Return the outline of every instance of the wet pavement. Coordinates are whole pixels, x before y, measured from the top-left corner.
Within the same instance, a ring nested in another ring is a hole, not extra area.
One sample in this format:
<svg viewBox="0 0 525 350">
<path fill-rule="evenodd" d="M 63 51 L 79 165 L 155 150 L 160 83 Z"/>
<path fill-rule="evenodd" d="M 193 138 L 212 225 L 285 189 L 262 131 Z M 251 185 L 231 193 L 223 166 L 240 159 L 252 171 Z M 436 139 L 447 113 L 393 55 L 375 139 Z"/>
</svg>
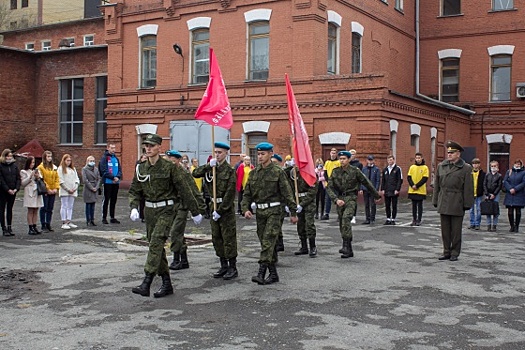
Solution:
<svg viewBox="0 0 525 350">
<path fill-rule="evenodd" d="M 121 191 L 116 215 L 122 223 L 85 227 L 83 217 L 84 204 L 76 199 L 74 219 L 80 228 L 66 231 L 60 229 L 59 213 L 60 201 L 56 202 L 53 225 L 56 232 L 35 236 L 28 236 L 21 199 L 15 203 L 15 237 L 0 237 L 0 349 L 318 349 L 525 349 L 525 233 L 508 233 L 508 223 L 503 214 L 497 232 L 467 230 L 468 218 L 464 222 L 463 250 L 458 262 L 438 261 L 441 245 L 438 215 L 426 200 L 422 226 L 410 227 L 411 207 L 408 201 L 400 202 L 397 226 L 384 226 L 384 207 L 378 207 L 378 222 L 374 225 L 363 225 L 363 205 L 358 207 L 358 224 L 354 225 L 354 259 L 341 259 L 338 252 L 341 242 L 334 214 L 329 221 L 318 221 L 318 257 L 294 256 L 299 244 L 294 226 L 286 221 L 284 227 L 285 247 L 278 264 L 280 283 L 264 286 L 251 283 L 251 276 L 257 273 L 259 245 L 255 232 L 255 220 L 238 219 L 239 256 L 238 261 L 239 277 L 230 282 L 210 277 L 218 269 L 218 260 L 211 245 L 209 223 L 197 227 L 188 221 L 187 233 L 196 243 L 189 248 L 190 269 L 171 272 L 175 294 L 164 298 L 143 297 L 131 293 L 131 288 L 141 283 L 147 248 L 141 240 L 145 224 L 130 222 L 125 192 Z M 154 280 L 152 291 L 160 286 L 159 277 Z"/>
</svg>

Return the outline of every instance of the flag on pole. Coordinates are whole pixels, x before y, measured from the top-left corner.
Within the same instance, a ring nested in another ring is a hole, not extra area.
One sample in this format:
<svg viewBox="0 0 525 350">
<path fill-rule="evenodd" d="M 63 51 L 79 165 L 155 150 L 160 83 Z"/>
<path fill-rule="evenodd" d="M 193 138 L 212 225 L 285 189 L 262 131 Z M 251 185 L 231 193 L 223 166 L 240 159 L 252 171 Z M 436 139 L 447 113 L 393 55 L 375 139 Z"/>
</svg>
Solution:
<svg viewBox="0 0 525 350">
<path fill-rule="evenodd" d="M 210 72 L 209 81 L 205 92 L 194 117 L 205 122 L 213 126 L 218 126 L 229 130 L 233 124 L 233 119 L 231 109 L 222 75 L 217 61 L 212 48 L 209 48 Z"/>
<path fill-rule="evenodd" d="M 287 74 L 285 74 L 287 93 L 290 129 L 293 141 L 293 150 L 295 162 L 303 179 L 311 186 L 315 185 L 316 179 L 315 168 L 308 140 L 309 138 L 305 128 L 303 120 L 298 108 L 294 93 Z"/>
</svg>

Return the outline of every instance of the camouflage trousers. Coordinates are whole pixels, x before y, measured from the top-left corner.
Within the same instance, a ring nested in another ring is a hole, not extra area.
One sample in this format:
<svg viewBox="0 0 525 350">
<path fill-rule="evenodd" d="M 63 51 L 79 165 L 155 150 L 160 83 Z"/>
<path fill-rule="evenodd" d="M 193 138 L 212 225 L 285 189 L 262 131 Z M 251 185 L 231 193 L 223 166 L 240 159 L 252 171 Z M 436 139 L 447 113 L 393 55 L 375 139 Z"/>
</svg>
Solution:
<svg viewBox="0 0 525 350">
<path fill-rule="evenodd" d="M 357 205 L 355 197 L 342 197 L 346 204 L 341 207 L 336 206 L 338 215 L 338 220 L 340 232 L 343 239 L 348 238 L 352 241 L 352 232 L 351 221 L 354 215 L 355 210 Z"/>
<path fill-rule="evenodd" d="M 150 274 L 164 275 L 164 274 L 169 273 L 168 263 L 164 246 L 169 235 L 175 212 L 173 206 L 165 206 L 167 207 L 155 208 L 145 208 L 145 217 L 147 233 L 147 239 L 149 243 L 149 249 L 144 269 L 145 273 Z"/>
<path fill-rule="evenodd" d="M 316 206 L 314 202 L 304 206 L 302 211 L 297 214 L 298 218 L 297 227 L 298 236 L 302 239 L 311 238 L 316 238 L 316 232 L 315 221 L 314 217 L 316 212 Z"/>
<path fill-rule="evenodd" d="M 272 264 L 276 262 L 277 257 L 275 249 L 280 230 L 281 232 L 283 217 L 282 219 L 281 207 L 273 207 L 275 208 L 261 209 L 257 209 L 256 213 L 257 233 L 260 242 L 261 248 L 259 263 Z"/>
<path fill-rule="evenodd" d="M 185 229 L 187 224 L 188 210 L 177 210 L 171 228 L 170 233 L 171 241 L 170 250 L 175 253 L 184 253 L 187 251 L 187 247 L 186 242 L 184 238 Z"/>
<path fill-rule="evenodd" d="M 234 208 L 229 212 L 222 215 L 217 222 L 210 219 L 212 235 L 212 240 L 216 255 L 220 258 L 224 258 L 229 259 L 237 257 L 237 246 L 236 223 Z"/>
</svg>

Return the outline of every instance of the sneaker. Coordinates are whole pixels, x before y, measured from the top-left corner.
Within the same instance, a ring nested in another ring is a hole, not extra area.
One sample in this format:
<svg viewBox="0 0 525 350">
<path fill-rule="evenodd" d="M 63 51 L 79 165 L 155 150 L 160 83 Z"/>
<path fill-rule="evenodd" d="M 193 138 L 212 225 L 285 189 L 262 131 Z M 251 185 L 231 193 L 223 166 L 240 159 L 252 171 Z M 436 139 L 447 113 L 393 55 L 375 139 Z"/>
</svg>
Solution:
<svg viewBox="0 0 525 350">
<path fill-rule="evenodd" d="M 102 221 L 103 224 L 109 224 L 106 218 L 103 218 Z"/>
<path fill-rule="evenodd" d="M 354 216 L 351 221 L 352 224 L 356 224 L 356 219 Z"/>
<path fill-rule="evenodd" d="M 70 222 L 71 223 L 66 224 L 71 228 L 77 228 L 78 226 Z"/>
<path fill-rule="evenodd" d="M 120 224 L 120 221 L 114 218 L 111 218 L 110 221 L 110 223 L 119 224 Z"/>
<path fill-rule="evenodd" d="M 62 225 L 61 228 L 62 229 L 63 229 L 67 230 L 71 228 L 67 223 L 66 223 Z"/>
</svg>

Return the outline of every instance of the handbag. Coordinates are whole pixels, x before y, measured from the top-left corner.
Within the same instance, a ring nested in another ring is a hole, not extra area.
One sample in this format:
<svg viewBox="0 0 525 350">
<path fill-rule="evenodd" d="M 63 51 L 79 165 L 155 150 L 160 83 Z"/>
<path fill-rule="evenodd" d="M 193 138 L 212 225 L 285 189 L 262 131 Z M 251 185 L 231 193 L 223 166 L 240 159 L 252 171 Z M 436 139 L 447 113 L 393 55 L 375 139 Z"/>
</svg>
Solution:
<svg viewBox="0 0 525 350">
<path fill-rule="evenodd" d="M 48 190 L 47 191 L 47 187 L 43 179 L 39 178 L 34 180 L 37 186 L 37 191 L 38 195 L 42 195 L 47 194 Z"/>
<path fill-rule="evenodd" d="M 499 215 L 499 203 L 494 201 L 487 200 L 480 203 L 481 216 L 482 215 Z"/>
</svg>

